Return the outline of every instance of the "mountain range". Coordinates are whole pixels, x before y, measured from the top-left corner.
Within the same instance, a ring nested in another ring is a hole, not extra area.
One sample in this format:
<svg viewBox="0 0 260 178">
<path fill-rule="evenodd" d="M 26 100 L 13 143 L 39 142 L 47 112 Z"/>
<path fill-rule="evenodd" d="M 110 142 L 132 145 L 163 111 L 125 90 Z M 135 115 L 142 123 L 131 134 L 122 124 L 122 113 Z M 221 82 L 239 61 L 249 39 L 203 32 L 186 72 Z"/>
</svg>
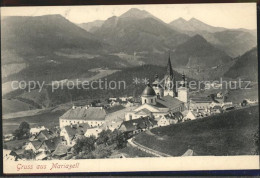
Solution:
<svg viewBox="0 0 260 178">
<path fill-rule="evenodd" d="M 116 72 L 105 77 L 111 79 L 126 79 L 130 85 L 134 76 L 151 78 L 156 72 L 161 75 L 165 70 L 165 65 L 170 54 L 175 74 L 179 79 L 180 75 L 184 70 L 188 78 L 213 80 L 223 76 L 227 78 L 235 79 L 242 77 L 250 80 L 257 81 L 257 61 L 256 34 L 255 30 L 239 29 L 228 29 L 220 27 L 213 27 L 194 18 L 188 21 L 181 19 L 175 20 L 168 24 L 146 11 L 133 8 L 119 16 L 114 16 L 104 20 L 78 24 L 73 23 L 60 15 L 50 15 L 30 17 L 19 16 L 5 17 L 1 22 L 1 42 L 2 82 L 4 97 L 9 101 L 16 104 L 26 103 L 33 108 L 40 106 L 46 107 L 64 102 L 68 102 L 70 98 L 67 91 L 58 91 L 52 94 L 47 86 L 41 94 L 36 89 L 32 94 L 25 91 L 5 91 L 5 86 L 14 80 L 28 80 L 48 82 L 67 79 L 88 78 L 98 74 L 96 68 L 105 69 L 116 69 Z M 89 94 L 84 91 L 72 91 L 73 99 L 88 99 L 94 96 L 104 97 L 122 95 L 131 95 L 135 87 L 138 94 L 144 87 L 131 85 L 129 89 L 122 91 L 99 91 L 91 90 Z"/>
<path fill-rule="evenodd" d="M 188 34 L 189 36 L 200 35 L 202 36 L 209 42 L 225 52 L 230 56 L 232 57 L 236 57 L 243 54 L 249 50 L 256 46 L 257 43 L 256 30 L 250 30 L 239 28 L 241 29 L 229 29 L 221 27 L 215 27 L 204 23 L 198 20 L 199 19 L 192 18 L 188 21 L 182 18 L 179 18 L 169 23 L 169 24 L 173 29 L 178 31 L 182 33 Z"/>
<path fill-rule="evenodd" d="M 88 69 L 99 67 L 106 67 L 115 69 L 146 64 L 160 65 L 164 66 L 170 53 L 174 69 L 179 67 L 194 68 L 198 67 L 206 69 L 211 67 L 230 64 L 231 60 L 242 55 L 256 46 L 256 36 L 255 31 L 244 29 L 228 29 L 220 27 L 214 27 L 204 23 L 194 18 L 188 21 L 180 18 L 168 24 L 146 11 L 133 8 L 126 12 L 120 16 L 113 16 L 105 20 L 79 24 L 75 24 L 60 15 L 50 15 L 30 17 L 16 16 L 4 18 L 1 23 L 2 33 L 2 64 L 3 74 L 2 80 L 4 83 L 9 81 L 25 79 L 44 80 L 59 80 L 81 76 L 90 76 L 95 74 Z"/>
</svg>

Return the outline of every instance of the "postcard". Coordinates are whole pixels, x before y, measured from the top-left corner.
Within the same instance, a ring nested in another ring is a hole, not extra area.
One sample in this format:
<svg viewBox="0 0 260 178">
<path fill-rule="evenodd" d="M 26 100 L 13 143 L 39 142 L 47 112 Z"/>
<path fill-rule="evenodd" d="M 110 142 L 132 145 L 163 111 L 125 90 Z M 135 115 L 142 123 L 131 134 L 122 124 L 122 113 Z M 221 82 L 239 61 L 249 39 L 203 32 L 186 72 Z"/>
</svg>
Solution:
<svg viewBox="0 0 260 178">
<path fill-rule="evenodd" d="M 256 3 L 222 3 L 217 4 L 176 4 L 73 6 L 47 6 L 1 7 L 1 44 L 3 161 L 5 174 L 96 172 L 168 171 L 199 170 L 220 170 L 259 169 L 259 125 L 257 27 Z"/>
</svg>

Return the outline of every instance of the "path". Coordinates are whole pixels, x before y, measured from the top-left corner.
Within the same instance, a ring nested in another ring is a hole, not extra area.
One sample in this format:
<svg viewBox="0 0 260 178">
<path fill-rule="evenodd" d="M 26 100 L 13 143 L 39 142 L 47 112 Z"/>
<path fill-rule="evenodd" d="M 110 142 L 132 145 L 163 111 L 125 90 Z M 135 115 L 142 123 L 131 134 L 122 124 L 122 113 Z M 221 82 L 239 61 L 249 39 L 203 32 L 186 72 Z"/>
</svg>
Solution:
<svg viewBox="0 0 260 178">
<path fill-rule="evenodd" d="M 138 149 L 150 154 L 151 154 L 157 157 L 171 157 L 173 156 L 157 151 L 142 145 L 134 141 L 132 137 L 131 139 L 128 139 L 128 143 L 132 146 L 138 148 Z"/>
</svg>

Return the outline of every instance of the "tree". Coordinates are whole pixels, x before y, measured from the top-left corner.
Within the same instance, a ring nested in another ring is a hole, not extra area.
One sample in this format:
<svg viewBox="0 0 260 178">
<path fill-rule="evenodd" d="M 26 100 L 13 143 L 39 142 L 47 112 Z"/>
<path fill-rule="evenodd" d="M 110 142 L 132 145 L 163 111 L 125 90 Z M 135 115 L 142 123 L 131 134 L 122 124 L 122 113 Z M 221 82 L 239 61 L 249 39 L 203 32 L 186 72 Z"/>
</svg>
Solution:
<svg viewBox="0 0 260 178">
<path fill-rule="evenodd" d="M 95 150 L 95 137 L 93 136 L 89 137 L 83 138 L 82 139 L 78 139 L 75 145 L 74 146 L 74 153 L 77 154 L 81 152 L 86 153 L 88 153 L 94 150 Z"/>
<path fill-rule="evenodd" d="M 112 135 L 112 131 L 108 129 L 109 130 L 101 130 L 103 131 L 99 133 L 99 136 L 96 143 L 99 145 L 102 144 L 108 145 L 112 144 L 110 139 L 109 139 Z"/>
<path fill-rule="evenodd" d="M 17 139 L 22 139 L 24 137 L 28 138 L 30 133 L 30 125 L 26 122 L 25 121 L 23 122 L 19 125 L 19 128 L 14 131 L 13 134 Z"/>
<path fill-rule="evenodd" d="M 116 129 L 113 131 L 112 137 L 111 138 L 114 143 L 116 143 L 116 147 L 119 149 L 124 148 L 126 146 L 127 140 L 125 134 L 120 131 Z"/>
</svg>

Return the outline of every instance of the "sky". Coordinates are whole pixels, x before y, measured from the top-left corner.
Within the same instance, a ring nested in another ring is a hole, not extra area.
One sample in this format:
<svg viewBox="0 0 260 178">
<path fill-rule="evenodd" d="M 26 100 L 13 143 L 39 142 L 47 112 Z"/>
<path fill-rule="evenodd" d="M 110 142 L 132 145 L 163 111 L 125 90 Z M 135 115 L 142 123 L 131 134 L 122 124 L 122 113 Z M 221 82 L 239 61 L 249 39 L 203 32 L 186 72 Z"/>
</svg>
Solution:
<svg viewBox="0 0 260 178">
<path fill-rule="evenodd" d="M 185 4 L 141 5 L 123 5 L 89 6 L 52 6 L 36 7 L 38 6 L 30 7 L 1 7 L 1 17 L 10 16 L 37 16 L 51 14 L 60 14 L 72 22 L 77 23 L 83 23 L 90 22 L 96 20 L 105 20 L 112 16 L 119 16 L 125 12 L 132 8 L 137 8 L 141 10 L 145 10 L 167 23 L 172 21 L 181 17 L 187 20 L 195 18 L 204 22 L 210 25 L 215 26 L 229 28 L 237 28 L 256 29 L 257 18 L 256 13 L 256 3 L 234 3 L 216 4 L 213 3 L 209 4 Z"/>
</svg>

